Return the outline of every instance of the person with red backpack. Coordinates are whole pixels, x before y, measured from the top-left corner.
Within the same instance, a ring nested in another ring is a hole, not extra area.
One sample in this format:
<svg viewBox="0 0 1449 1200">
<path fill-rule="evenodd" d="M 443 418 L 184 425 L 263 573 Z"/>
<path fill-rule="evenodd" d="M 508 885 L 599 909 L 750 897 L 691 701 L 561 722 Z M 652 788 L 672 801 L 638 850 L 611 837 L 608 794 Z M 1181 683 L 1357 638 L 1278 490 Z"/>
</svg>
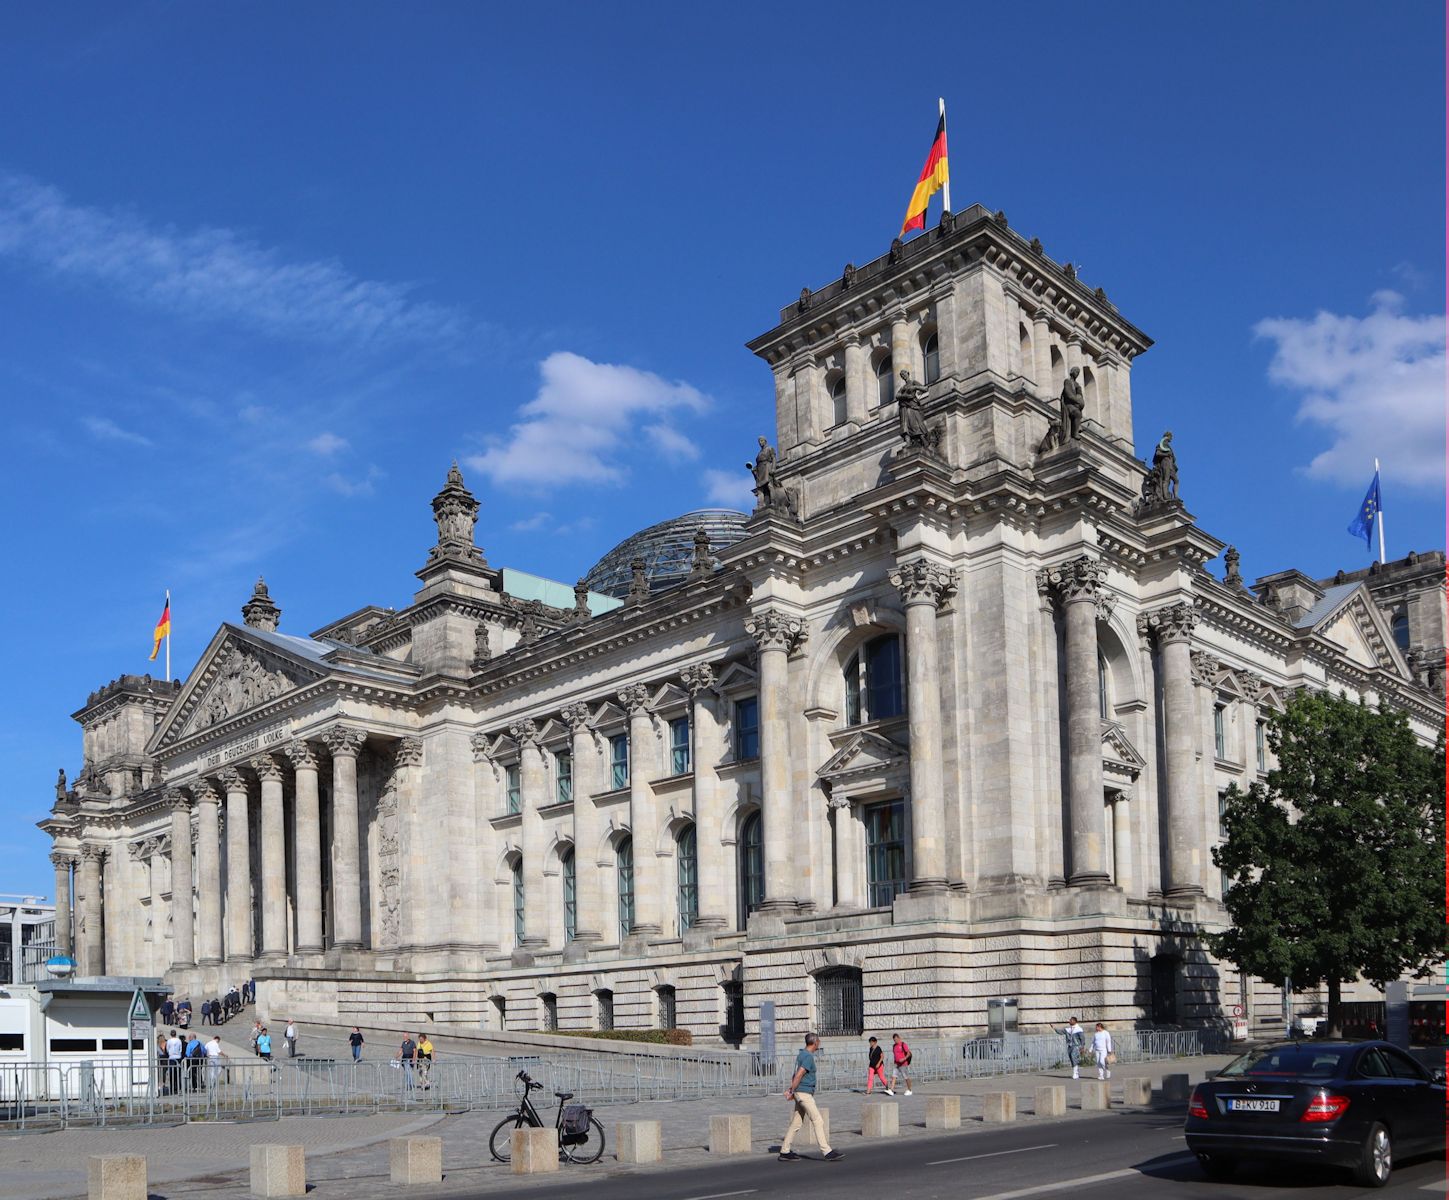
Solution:
<svg viewBox="0 0 1449 1200">
<path fill-rule="evenodd" d="M 886 1094 L 893 1096 L 897 1077 L 905 1078 L 905 1096 L 912 1095 L 909 1071 L 913 1056 L 908 1045 L 896 1032 L 893 1036 L 893 1068 L 890 1085 L 886 1090 Z"/>
</svg>

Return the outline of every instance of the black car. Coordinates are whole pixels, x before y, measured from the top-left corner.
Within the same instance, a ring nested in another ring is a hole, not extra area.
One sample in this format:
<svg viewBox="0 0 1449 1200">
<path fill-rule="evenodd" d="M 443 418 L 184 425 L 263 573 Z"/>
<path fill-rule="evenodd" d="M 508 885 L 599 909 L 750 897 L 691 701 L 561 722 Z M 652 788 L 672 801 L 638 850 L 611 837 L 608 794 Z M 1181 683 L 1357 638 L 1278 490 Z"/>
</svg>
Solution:
<svg viewBox="0 0 1449 1200">
<path fill-rule="evenodd" d="M 1319 1163 L 1353 1169 L 1358 1184 L 1377 1188 L 1387 1184 L 1395 1157 L 1444 1152 L 1446 1091 L 1443 1071 L 1431 1073 L 1404 1052 L 1385 1042 L 1309 1041 L 1277 1044 L 1248 1052 L 1192 1091 L 1185 1127 L 1186 1143 L 1213 1179 L 1229 1176 L 1241 1159 Z"/>
</svg>

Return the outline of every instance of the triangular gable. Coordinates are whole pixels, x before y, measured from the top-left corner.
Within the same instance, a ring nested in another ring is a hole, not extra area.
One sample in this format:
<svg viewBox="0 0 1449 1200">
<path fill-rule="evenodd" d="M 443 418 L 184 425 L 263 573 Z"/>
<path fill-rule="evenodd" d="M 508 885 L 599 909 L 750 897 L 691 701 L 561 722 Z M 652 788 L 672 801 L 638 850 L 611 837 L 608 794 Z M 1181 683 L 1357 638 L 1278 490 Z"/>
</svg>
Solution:
<svg viewBox="0 0 1449 1200">
<path fill-rule="evenodd" d="M 741 662 L 732 662 L 723 669 L 717 680 L 716 686 L 720 689 L 725 689 L 749 685 L 757 682 L 757 673 Z"/>
<path fill-rule="evenodd" d="M 817 771 L 817 775 L 822 781 L 834 782 L 885 772 L 908 764 L 908 752 L 901 746 L 880 734 L 872 731 L 862 731 L 849 738 Z"/>
<path fill-rule="evenodd" d="M 1329 611 L 1320 615 L 1306 629 L 1339 645 L 1351 660 L 1365 667 L 1386 669 L 1407 679 L 1410 675 L 1406 663 L 1394 640 L 1386 619 L 1373 600 L 1366 587 L 1360 584 L 1347 593 L 1343 599 Z"/>
<path fill-rule="evenodd" d="M 282 695 L 327 677 L 327 672 L 270 641 L 252 637 L 246 629 L 223 624 L 202 655 L 149 745 L 152 752 L 198 733 L 225 725 L 234 718 L 268 703 Z"/>
<path fill-rule="evenodd" d="M 1128 738 L 1125 728 L 1118 722 L 1102 721 L 1102 739 L 1104 755 L 1104 767 L 1109 775 L 1124 776 L 1130 780 L 1135 780 L 1145 766 L 1145 759 Z"/>
</svg>

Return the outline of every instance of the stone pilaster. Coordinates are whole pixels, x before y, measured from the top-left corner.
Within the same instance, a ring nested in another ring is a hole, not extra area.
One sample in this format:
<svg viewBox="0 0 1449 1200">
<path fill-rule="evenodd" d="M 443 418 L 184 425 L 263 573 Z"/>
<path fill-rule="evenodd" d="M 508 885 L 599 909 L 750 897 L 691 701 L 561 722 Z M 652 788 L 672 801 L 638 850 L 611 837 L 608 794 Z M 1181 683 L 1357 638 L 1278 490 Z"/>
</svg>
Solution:
<svg viewBox="0 0 1449 1200">
<path fill-rule="evenodd" d="M 1051 347 L 1049 313 L 1045 308 L 1038 308 L 1033 315 L 1033 329 L 1032 338 L 1033 364 L 1031 369 L 1039 394 L 1043 399 L 1052 400 L 1056 399 L 1053 388 L 1050 351 Z"/>
<path fill-rule="evenodd" d="M 231 963 L 249 963 L 254 956 L 251 878 L 248 783 L 238 769 L 227 767 L 218 772 L 217 779 L 226 794 L 226 962 Z"/>
<path fill-rule="evenodd" d="M 861 891 L 860 865 L 857 860 L 857 849 L 854 826 L 858 823 L 852 802 L 848 796 L 834 796 L 828 801 L 832 817 L 832 832 L 836 875 L 835 884 L 835 906 L 840 909 L 857 909 L 863 907 L 864 901 Z"/>
<path fill-rule="evenodd" d="M 799 906 L 792 864 L 794 849 L 791 814 L 791 773 L 789 727 L 788 655 L 805 639 L 804 621 L 775 608 L 765 608 L 745 619 L 745 629 L 759 647 L 759 712 L 762 806 L 765 867 L 765 895 L 760 910 L 766 912 L 795 911 Z"/>
<path fill-rule="evenodd" d="M 471 845 L 464 839 L 465 860 L 472 863 L 477 883 L 473 891 L 476 902 L 465 918 L 472 918 L 467 939 L 480 948 L 495 950 L 504 944 L 501 940 L 504 924 L 500 909 L 500 891 L 494 884 L 499 848 L 499 837 L 490 820 L 500 812 L 498 769 L 490 754 L 492 737 L 480 731 L 469 738 L 473 762 L 472 814 L 470 824 L 478 832 Z"/>
<path fill-rule="evenodd" d="M 576 925 L 574 936 L 564 952 L 566 961 L 580 961 L 603 940 L 603 890 L 597 860 L 601 831 L 593 794 L 598 784 L 597 772 L 599 755 L 590 721 L 591 715 L 587 703 L 577 702 L 565 707 L 560 715 L 571 731 L 573 825 Z"/>
<path fill-rule="evenodd" d="M 630 824 L 633 846 L 634 882 L 634 920 L 630 935 L 635 950 L 642 949 L 643 942 L 661 937 L 662 881 L 656 841 L 658 833 L 653 791 L 648 779 L 649 741 L 655 736 L 649 704 L 649 690 L 643 683 L 626 686 L 618 693 L 618 701 L 629 716 L 629 764 Z"/>
<path fill-rule="evenodd" d="M 1134 862 L 1135 857 L 1131 829 L 1129 798 L 1127 793 L 1119 791 L 1113 794 L 1111 804 L 1111 825 L 1113 842 L 1114 884 L 1130 897 L 1136 893 Z"/>
<path fill-rule="evenodd" d="M 247 764 L 260 780 L 260 848 L 262 935 L 261 956 L 273 960 L 284 958 L 288 952 L 286 921 L 286 835 L 282 788 L 282 768 L 271 755 L 260 755 Z"/>
<path fill-rule="evenodd" d="M 1168 898 L 1193 898 L 1204 894 L 1198 830 L 1200 823 L 1196 735 L 1197 715 L 1191 656 L 1191 638 L 1199 616 L 1191 604 L 1183 601 L 1139 616 L 1139 629 L 1156 636 L 1163 698 L 1167 817 L 1164 893 Z"/>
<path fill-rule="evenodd" d="M 191 785 L 190 790 L 197 807 L 198 961 L 201 966 L 217 966 L 222 960 L 223 943 L 220 798 L 216 789 L 208 780 Z"/>
<path fill-rule="evenodd" d="M 709 663 L 687 667 L 681 675 L 691 699 L 691 757 L 697 860 L 699 907 L 693 930 L 704 931 L 705 936 L 728 927 L 728 865 L 722 837 L 724 817 L 717 768 L 723 749 L 720 719 L 716 706 L 715 671 Z"/>
<path fill-rule="evenodd" d="M 105 847 L 92 843 L 84 843 L 81 849 L 80 866 L 78 874 L 78 892 L 80 900 L 80 952 L 78 970 L 83 977 L 105 975 L 104 908 L 101 887 L 101 872 L 107 853 Z"/>
<path fill-rule="evenodd" d="M 365 731 L 338 724 L 330 728 L 323 737 L 332 757 L 333 913 L 333 945 L 335 949 L 354 950 L 362 947 L 360 834 L 357 783 L 357 758 L 366 739 Z"/>
<path fill-rule="evenodd" d="M 1068 759 L 1068 804 L 1071 820 L 1071 863 L 1068 882 L 1075 885 L 1108 883 L 1105 865 L 1105 810 L 1096 623 L 1100 612 L 1110 611 L 1110 601 L 1103 589 L 1107 569 L 1098 561 L 1085 555 L 1039 572 L 1038 586 L 1054 593 L 1062 606 L 1066 631 L 1066 724 Z"/>
<path fill-rule="evenodd" d="M 320 954 L 324 948 L 323 937 L 321 887 L 322 873 L 318 762 L 317 750 L 305 741 L 294 741 L 288 745 L 285 752 L 293 767 L 295 788 L 293 842 L 297 919 L 296 950 L 298 954 Z"/>
<path fill-rule="evenodd" d="M 904 311 L 898 310 L 890 315 L 892 368 L 895 383 L 898 387 L 901 371 L 908 371 L 914 379 L 918 373 L 915 368 L 915 351 L 912 335 L 912 325 Z"/>
<path fill-rule="evenodd" d="M 171 919 L 173 940 L 171 965 L 179 969 L 195 966 L 194 916 L 191 817 L 192 800 L 186 793 L 177 789 L 168 789 L 163 796 L 171 808 Z"/>
<path fill-rule="evenodd" d="M 521 823 L 520 845 L 523 861 L 524 901 L 524 928 L 520 948 L 526 952 L 540 950 L 548 945 L 548 906 L 545 893 L 544 859 L 546 852 L 546 828 L 540 809 L 547 801 L 548 772 L 538 730 L 533 720 L 522 720 L 509 725 L 509 735 L 518 747 L 520 759 Z"/>
<path fill-rule="evenodd" d="M 419 737 L 401 738 L 395 747 L 391 776 L 379 803 L 377 817 L 378 846 L 376 892 L 376 920 L 373 939 L 373 949 L 418 949 L 450 940 L 448 887 L 451 862 L 442 865 L 428 858 L 437 840 L 426 836 L 419 804 L 424 747 Z"/>
<path fill-rule="evenodd" d="M 74 942 L 72 936 L 71 897 L 71 871 L 75 861 L 74 856 L 60 852 L 54 852 L 49 857 L 55 871 L 56 928 L 57 953 L 68 957 L 74 955 Z"/>
<path fill-rule="evenodd" d="M 852 333 L 845 337 L 844 364 L 846 386 L 847 420 L 858 426 L 864 424 L 867 419 L 873 381 L 870 377 L 868 356 L 859 336 Z"/>
</svg>

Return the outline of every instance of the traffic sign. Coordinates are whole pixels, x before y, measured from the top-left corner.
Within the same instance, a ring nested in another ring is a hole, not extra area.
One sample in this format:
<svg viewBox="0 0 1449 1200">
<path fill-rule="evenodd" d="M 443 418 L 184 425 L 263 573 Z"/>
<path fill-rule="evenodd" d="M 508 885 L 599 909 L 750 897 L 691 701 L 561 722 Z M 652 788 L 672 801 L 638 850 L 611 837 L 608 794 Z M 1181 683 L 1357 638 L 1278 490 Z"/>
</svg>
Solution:
<svg viewBox="0 0 1449 1200">
<path fill-rule="evenodd" d="M 138 987 L 133 994 L 130 1009 L 130 1018 L 132 1022 L 143 1021 L 149 1025 L 151 1021 L 151 1013 L 143 991 Z"/>
</svg>

